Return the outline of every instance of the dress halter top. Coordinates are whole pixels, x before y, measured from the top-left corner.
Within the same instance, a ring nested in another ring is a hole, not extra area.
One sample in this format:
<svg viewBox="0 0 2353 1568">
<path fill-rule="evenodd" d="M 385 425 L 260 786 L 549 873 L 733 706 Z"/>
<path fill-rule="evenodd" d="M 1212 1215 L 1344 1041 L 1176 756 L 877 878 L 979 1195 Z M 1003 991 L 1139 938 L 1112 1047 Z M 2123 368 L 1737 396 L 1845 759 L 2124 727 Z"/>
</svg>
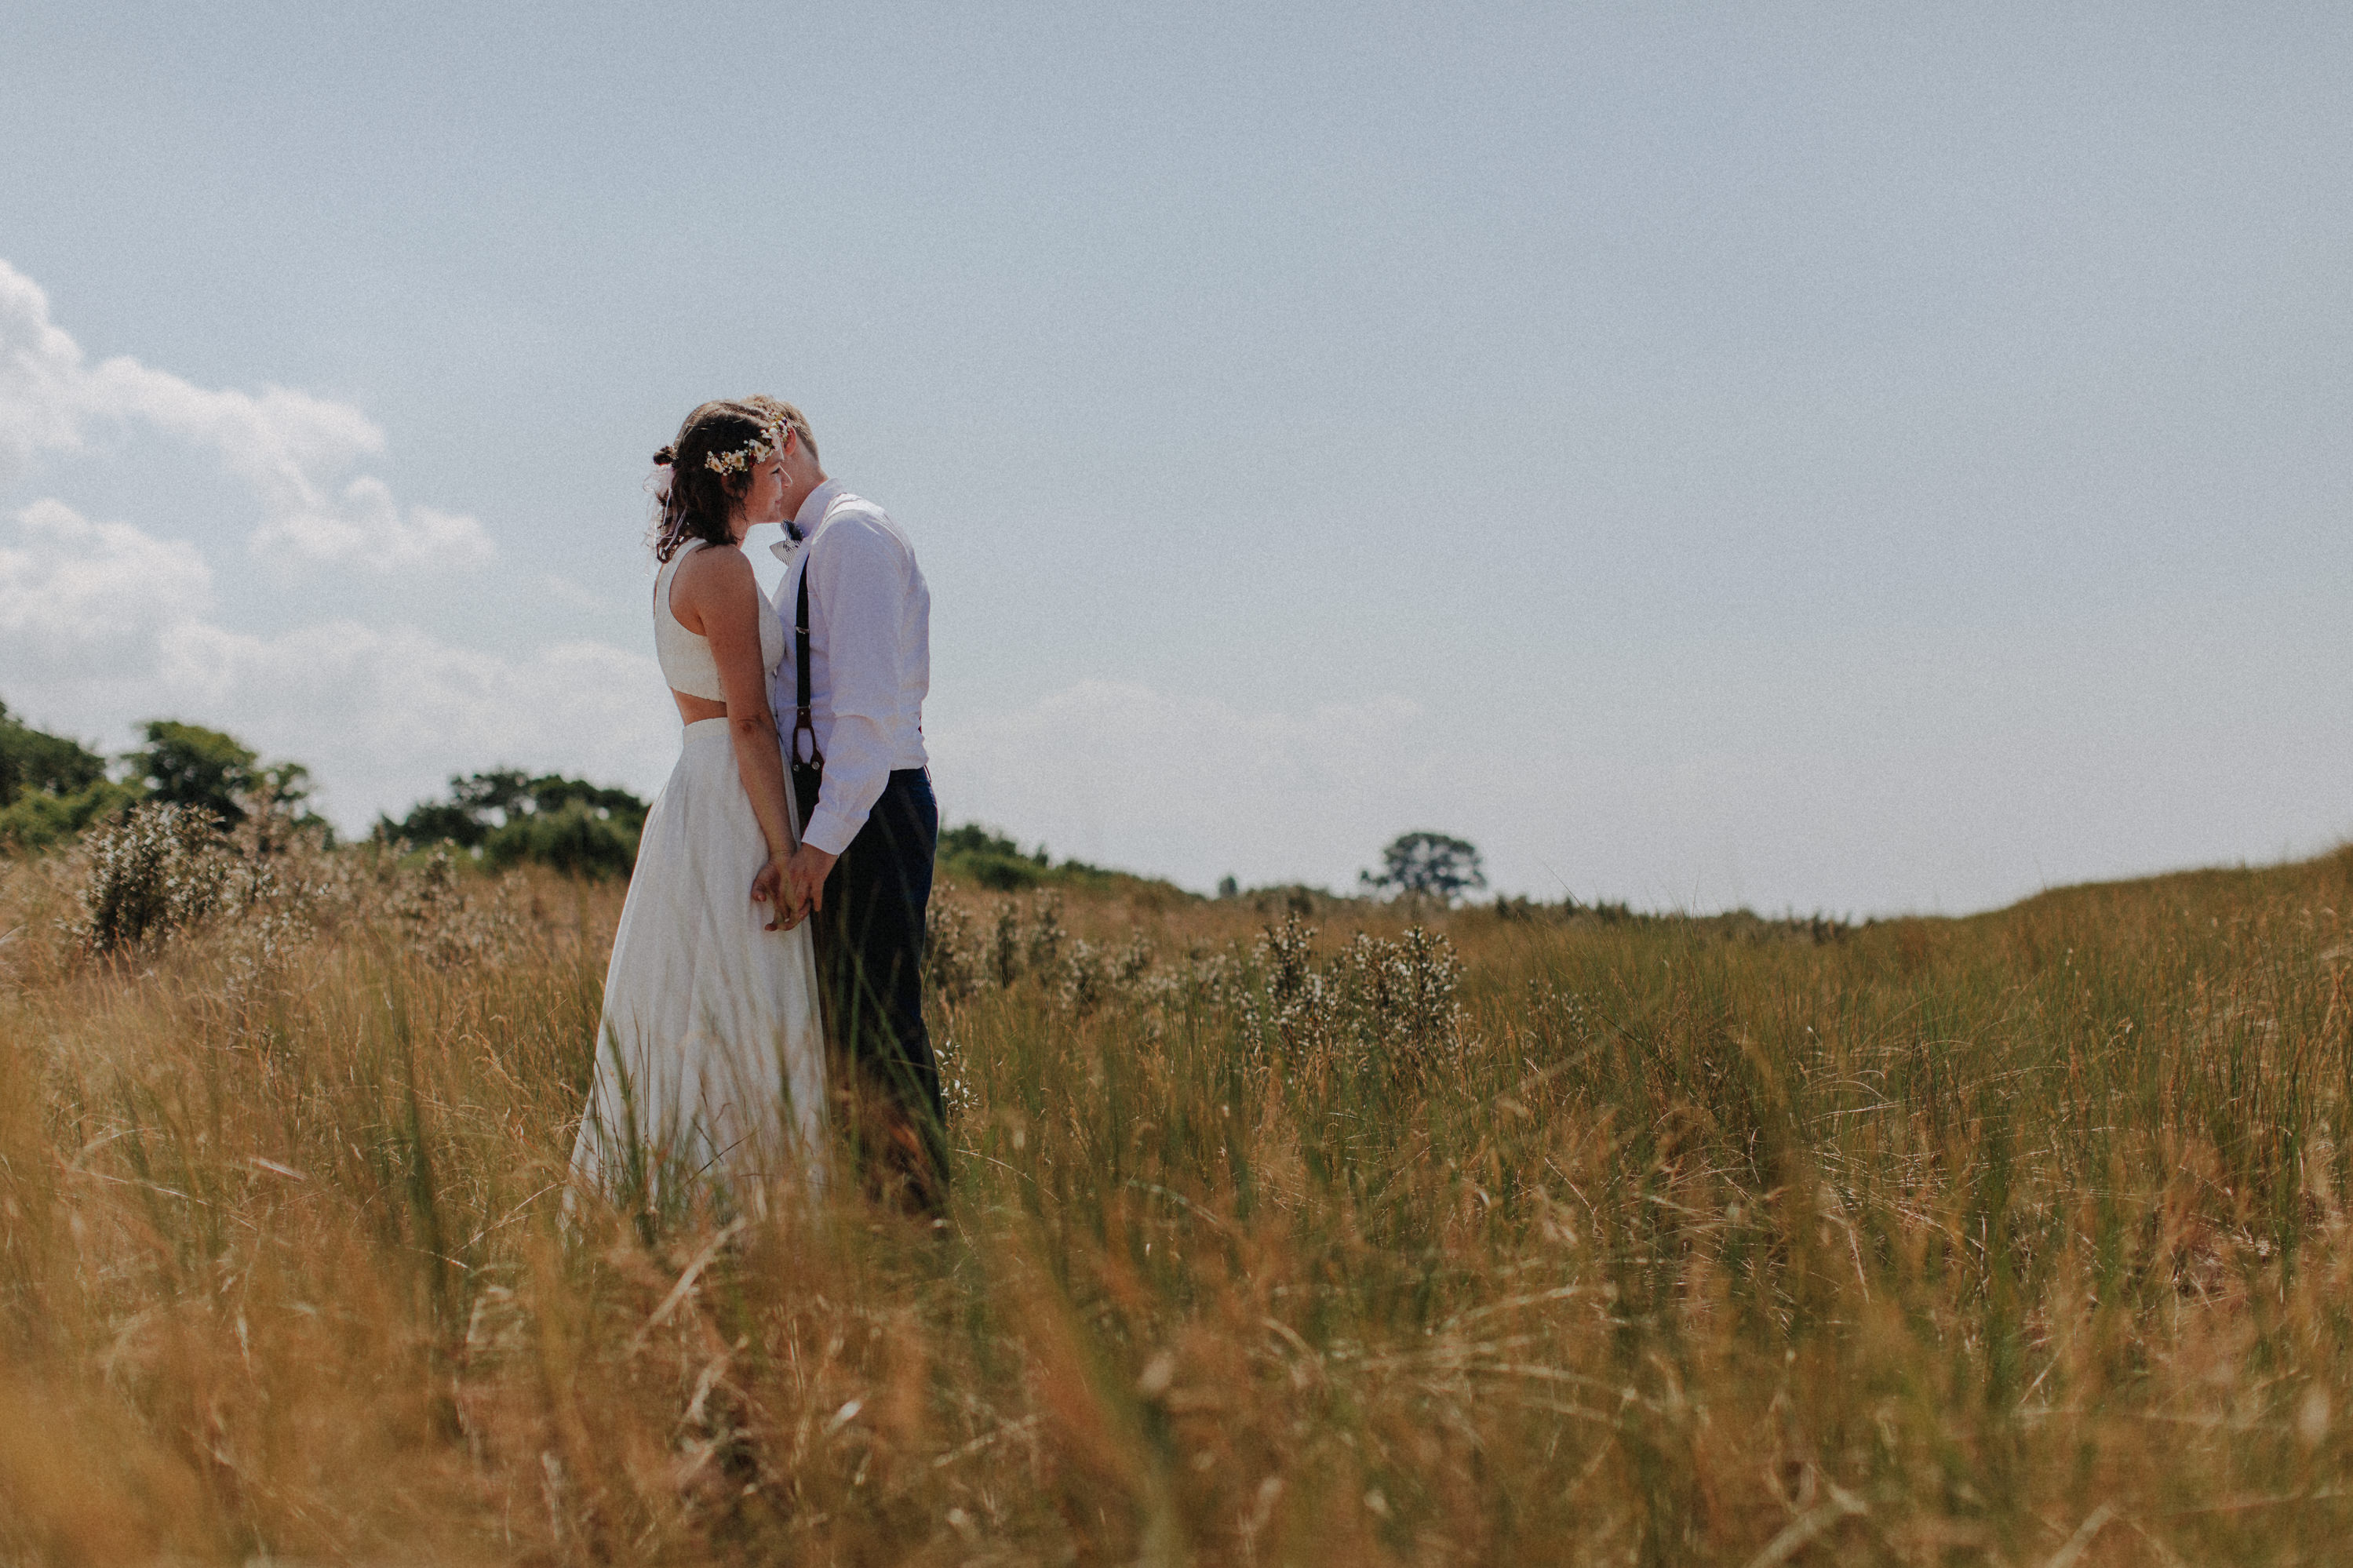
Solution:
<svg viewBox="0 0 2353 1568">
<path fill-rule="evenodd" d="M 704 541 L 691 541 L 661 567 L 654 584 L 654 625 L 657 658 L 666 681 L 677 692 L 723 703 L 726 697 L 708 639 L 682 626 L 670 606 L 670 593 L 678 568 L 691 552 L 703 548 Z M 784 631 L 771 605 L 755 593 L 764 672 L 772 675 L 781 662 L 784 650 Z"/>
</svg>

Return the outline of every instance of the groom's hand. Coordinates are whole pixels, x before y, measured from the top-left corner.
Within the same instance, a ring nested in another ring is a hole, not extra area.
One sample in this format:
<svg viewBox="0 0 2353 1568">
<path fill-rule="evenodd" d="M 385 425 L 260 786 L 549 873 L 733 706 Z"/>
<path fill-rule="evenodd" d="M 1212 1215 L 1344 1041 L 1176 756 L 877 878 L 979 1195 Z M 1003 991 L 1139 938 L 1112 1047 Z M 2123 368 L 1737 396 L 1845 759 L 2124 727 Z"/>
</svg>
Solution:
<svg viewBox="0 0 2353 1568">
<path fill-rule="evenodd" d="M 838 858 L 804 842 L 794 851 L 786 867 L 790 884 L 789 898 L 797 920 L 803 911 L 822 911 L 824 885 Z"/>
</svg>

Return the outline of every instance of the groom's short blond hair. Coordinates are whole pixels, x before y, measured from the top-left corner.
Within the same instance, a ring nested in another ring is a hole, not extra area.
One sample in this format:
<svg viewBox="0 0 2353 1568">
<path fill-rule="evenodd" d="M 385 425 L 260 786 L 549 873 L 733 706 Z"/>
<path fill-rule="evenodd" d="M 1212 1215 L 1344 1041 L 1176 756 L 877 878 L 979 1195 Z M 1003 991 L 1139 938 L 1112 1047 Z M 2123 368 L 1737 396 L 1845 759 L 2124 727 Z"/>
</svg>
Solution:
<svg viewBox="0 0 2353 1568">
<path fill-rule="evenodd" d="M 769 416 L 774 422 L 784 425 L 798 434 L 801 442 L 814 462 L 818 460 L 818 447 L 807 419 L 798 407 L 787 402 L 763 395 L 757 395 L 740 400 L 744 404 Z"/>
</svg>

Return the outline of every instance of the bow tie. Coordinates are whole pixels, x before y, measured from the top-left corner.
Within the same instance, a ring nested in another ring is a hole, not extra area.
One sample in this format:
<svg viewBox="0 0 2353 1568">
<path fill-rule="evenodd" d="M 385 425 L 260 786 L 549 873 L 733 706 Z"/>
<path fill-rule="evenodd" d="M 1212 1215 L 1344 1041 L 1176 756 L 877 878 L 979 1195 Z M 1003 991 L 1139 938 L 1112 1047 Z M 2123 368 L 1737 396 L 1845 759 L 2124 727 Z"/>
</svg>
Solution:
<svg viewBox="0 0 2353 1568">
<path fill-rule="evenodd" d="M 806 540 L 806 536 L 792 523 L 786 522 L 784 526 L 786 537 L 769 547 L 774 556 L 780 561 L 789 564 Z"/>
</svg>

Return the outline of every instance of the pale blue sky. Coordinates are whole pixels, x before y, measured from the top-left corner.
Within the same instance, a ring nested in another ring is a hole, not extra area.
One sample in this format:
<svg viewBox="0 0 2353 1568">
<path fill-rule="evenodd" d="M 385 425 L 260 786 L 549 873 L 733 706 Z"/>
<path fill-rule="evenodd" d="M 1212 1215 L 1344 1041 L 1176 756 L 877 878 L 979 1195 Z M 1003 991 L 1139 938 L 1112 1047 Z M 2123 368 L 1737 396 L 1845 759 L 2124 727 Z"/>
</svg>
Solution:
<svg viewBox="0 0 2353 1568">
<path fill-rule="evenodd" d="M 1349 879 L 1395 831 L 1432 826 L 1476 839 L 1501 887 L 1665 905 L 1963 910 L 2073 879 L 2316 850 L 2352 832 L 2353 18 L 2339 8 L 1734 6 L 123 6 L 12 5 L 0 19 L 0 253 L 88 363 L 124 354 L 185 386 L 117 419 L 108 382 L 0 384 L 0 700 L 115 746 L 151 710 L 214 721 L 315 765 L 346 823 L 500 760 L 658 786 L 675 740 L 646 655 L 643 460 L 699 398 L 764 389 L 802 403 L 832 468 L 913 533 L 935 596 L 934 744 L 947 813 L 1187 882 Z M 327 496 L 355 474 L 455 522 L 400 552 L 285 548 L 317 509 L 243 471 L 214 395 L 277 386 L 363 416 L 380 439 L 288 458 Z M 90 557 L 142 584 L 142 621 L 88 635 L 23 607 Z M 183 610 L 169 584 L 190 570 L 211 581 Z M 70 432 L 26 436 L 76 396 Z"/>
</svg>

